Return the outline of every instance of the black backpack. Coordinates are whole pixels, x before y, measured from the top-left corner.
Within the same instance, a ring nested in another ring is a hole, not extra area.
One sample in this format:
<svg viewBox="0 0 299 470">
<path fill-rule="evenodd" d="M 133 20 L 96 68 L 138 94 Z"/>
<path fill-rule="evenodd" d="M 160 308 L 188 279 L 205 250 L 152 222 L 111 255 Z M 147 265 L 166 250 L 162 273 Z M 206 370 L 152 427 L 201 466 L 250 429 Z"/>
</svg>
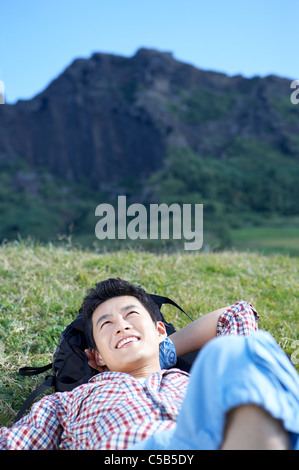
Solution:
<svg viewBox="0 0 299 470">
<path fill-rule="evenodd" d="M 67 326 L 61 335 L 60 339 L 53 356 L 53 362 L 42 367 L 24 367 L 19 370 L 19 374 L 23 376 L 31 376 L 40 374 L 52 368 L 52 374 L 46 376 L 44 380 L 31 394 L 23 404 L 16 417 L 15 422 L 19 421 L 26 411 L 37 397 L 43 393 L 49 388 L 53 387 L 55 392 L 71 391 L 76 387 L 85 383 L 94 375 L 100 373 L 90 367 L 84 351 L 88 346 L 85 334 L 82 312 L 80 308 L 78 317 L 72 323 Z M 187 372 L 189 372 L 197 352 L 186 355 L 178 359 L 176 367 Z M 156 302 L 160 309 L 163 304 L 171 304 L 183 312 L 192 321 L 190 317 L 182 308 L 169 298 L 151 294 L 152 299 Z M 168 336 L 176 331 L 174 327 L 171 323 L 167 323 L 162 313 L 161 314 L 162 320 L 165 326 Z"/>
</svg>

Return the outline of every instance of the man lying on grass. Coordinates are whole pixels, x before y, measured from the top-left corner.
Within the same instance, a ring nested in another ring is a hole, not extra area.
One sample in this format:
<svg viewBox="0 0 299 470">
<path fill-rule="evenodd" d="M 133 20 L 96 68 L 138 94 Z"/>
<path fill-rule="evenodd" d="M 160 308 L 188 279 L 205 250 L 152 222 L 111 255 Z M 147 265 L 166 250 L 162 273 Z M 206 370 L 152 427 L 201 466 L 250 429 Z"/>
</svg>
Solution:
<svg viewBox="0 0 299 470">
<path fill-rule="evenodd" d="M 43 398 L 33 406 L 31 412 L 11 428 L 0 428 L 0 449 L 149 449 L 153 450 L 188 449 L 278 449 L 299 448 L 299 379 L 294 367 L 269 334 L 257 331 L 255 311 L 248 302 L 237 302 L 234 306 L 209 313 L 172 335 L 167 340 L 178 356 L 202 348 L 191 370 L 191 375 L 174 368 L 161 370 L 159 356 L 160 346 L 166 339 L 166 332 L 157 305 L 144 290 L 120 279 L 109 279 L 97 284 L 83 300 L 83 313 L 91 348 L 87 353 L 91 365 L 100 371 L 89 382 L 76 388 L 72 392 L 55 393 Z"/>
</svg>

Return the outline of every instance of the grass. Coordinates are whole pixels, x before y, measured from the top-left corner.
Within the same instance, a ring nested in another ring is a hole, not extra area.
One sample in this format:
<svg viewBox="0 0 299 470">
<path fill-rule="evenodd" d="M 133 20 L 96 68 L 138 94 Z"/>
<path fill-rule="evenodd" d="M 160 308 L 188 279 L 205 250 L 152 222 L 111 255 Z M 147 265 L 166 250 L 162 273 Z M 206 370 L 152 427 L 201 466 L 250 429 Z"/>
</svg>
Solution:
<svg viewBox="0 0 299 470">
<path fill-rule="evenodd" d="M 55 247 L 51 244 L 44 246 L 30 242 L 14 242 L 0 247 L 0 426 L 12 424 L 16 412 L 35 386 L 43 379 L 18 376 L 18 368 L 27 365 L 43 365 L 50 362 L 61 333 L 67 324 L 75 318 L 87 289 L 100 280 L 112 276 L 118 276 L 145 287 L 148 292 L 169 296 L 179 303 L 194 319 L 216 308 L 234 303 L 237 299 L 244 299 L 253 303 L 261 316 L 258 327 L 269 331 L 289 356 L 298 370 L 299 356 L 298 306 L 299 302 L 298 284 L 299 258 L 282 255 L 265 256 L 258 253 L 225 252 L 221 253 L 197 253 L 155 254 L 147 252 L 129 250 L 101 254 L 68 246 Z M 167 319 L 173 322 L 178 329 L 190 320 L 168 305 L 163 310 Z"/>
<path fill-rule="evenodd" d="M 299 256 L 299 226 L 297 221 L 297 225 L 272 226 L 252 227 L 239 229 L 231 231 L 232 245 L 239 250 L 252 249 L 268 254 L 276 253 L 278 252 L 288 254 L 292 256 Z"/>
</svg>

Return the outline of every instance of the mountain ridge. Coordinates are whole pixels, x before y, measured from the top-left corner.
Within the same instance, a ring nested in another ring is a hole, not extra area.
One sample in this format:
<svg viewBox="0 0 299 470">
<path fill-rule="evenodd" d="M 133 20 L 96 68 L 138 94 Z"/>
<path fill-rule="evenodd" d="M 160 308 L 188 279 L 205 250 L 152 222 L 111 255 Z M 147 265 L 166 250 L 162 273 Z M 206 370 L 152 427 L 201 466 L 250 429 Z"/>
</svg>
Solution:
<svg viewBox="0 0 299 470">
<path fill-rule="evenodd" d="M 131 58 L 95 52 L 89 59 L 76 59 L 40 93 L 30 100 L 22 100 L 13 105 L 0 105 L 0 241 L 14 239 L 20 236 L 32 236 L 40 240 L 57 240 L 57 236 L 71 233 L 90 245 L 94 243 L 95 209 L 100 202 L 115 202 L 118 195 L 126 195 L 129 203 L 199 203 L 204 205 L 204 221 L 205 231 L 215 232 L 223 247 L 229 244 L 231 230 L 240 227 L 262 224 L 281 218 L 296 218 L 299 214 L 299 107 L 291 103 L 290 80 L 274 76 L 245 78 L 239 75 L 231 77 L 220 72 L 204 71 L 175 59 L 171 53 L 142 48 Z"/>
<path fill-rule="evenodd" d="M 24 158 L 31 167 L 46 167 L 55 175 L 77 181 L 82 178 L 89 178 L 94 188 L 101 186 L 101 182 L 134 177 L 144 179 L 163 167 L 169 147 L 188 147 L 203 157 L 227 158 L 227 149 L 236 137 L 266 141 L 287 155 L 299 159 L 299 147 L 292 136 L 299 133 L 299 123 L 284 118 L 275 108 L 275 100 L 286 101 L 290 94 L 288 80 L 271 75 L 265 78 L 255 77 L 248 79 L 238 75 L 233 77 L 217 72 L 203 71 L 191 65 L 176 61 L 171 53 L 141 48 L 131 59 L 112 54 L 94 53 L 90 59 L 76 59 L 43 91 L 31 100 L 20 101 L 13 105 L 5 105 L 0 107 L 0 154 Z M 288 113 L 295 112 L 289 105 Z"/>
</svg>

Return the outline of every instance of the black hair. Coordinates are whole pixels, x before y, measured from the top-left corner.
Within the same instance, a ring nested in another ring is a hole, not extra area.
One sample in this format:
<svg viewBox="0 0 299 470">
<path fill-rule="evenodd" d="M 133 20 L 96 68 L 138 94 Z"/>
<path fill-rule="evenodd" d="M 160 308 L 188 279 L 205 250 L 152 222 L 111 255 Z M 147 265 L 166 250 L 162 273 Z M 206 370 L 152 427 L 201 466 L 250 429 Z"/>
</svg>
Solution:
<svg viewBox="0 0 299 470">
<path fill-rule="evenodd" d="M 93 313 L 98 306 L 109 299 L 120 296 L 132 296 L 138 299 L 150 315 L 155 324 L 162 319 L 158 305 L 144 289 L 140 286 L 136 286 L 127 281 L 117 278 L 110 278 L 96 284 L 95 287 L 90 289 L 83 301 L 82 307 L 80 309 L 83 316 L 86 334 L 89 347 L 96 350 L 95 342 L 93 337 L 92 318 Z"/>
</svg>

